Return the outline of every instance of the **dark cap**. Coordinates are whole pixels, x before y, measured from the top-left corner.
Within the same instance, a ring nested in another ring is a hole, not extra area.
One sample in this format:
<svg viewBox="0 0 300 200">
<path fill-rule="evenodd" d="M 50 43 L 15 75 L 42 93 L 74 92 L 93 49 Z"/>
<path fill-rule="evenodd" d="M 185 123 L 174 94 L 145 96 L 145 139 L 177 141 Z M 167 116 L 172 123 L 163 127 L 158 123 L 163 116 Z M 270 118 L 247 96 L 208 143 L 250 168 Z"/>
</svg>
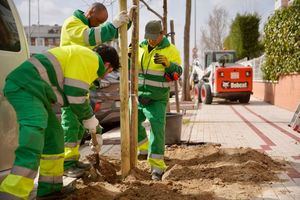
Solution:
<svg viewBox="0 0 300 200">
<path fill-rule="evenodd" d="M 157 37 L 161 34 L 162 30 L 162 28 L 161 21 L 157 20 L 154 20 L 150 21 L 146 24 L 145 29 L 145 34 L 144 38 L 146 39 L 150 39 L 154 40 L 158 38 Z"/>
</svg>

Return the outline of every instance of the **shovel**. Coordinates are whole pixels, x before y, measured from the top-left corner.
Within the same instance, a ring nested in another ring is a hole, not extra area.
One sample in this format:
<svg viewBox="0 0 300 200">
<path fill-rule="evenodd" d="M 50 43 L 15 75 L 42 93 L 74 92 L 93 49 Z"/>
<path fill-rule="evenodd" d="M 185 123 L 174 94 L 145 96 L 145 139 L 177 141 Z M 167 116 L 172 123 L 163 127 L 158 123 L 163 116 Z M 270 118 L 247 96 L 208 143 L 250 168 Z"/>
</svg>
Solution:
<svg viewBox="0 0 300 200">
<path fill-rule="evenodd" d="M 95 157 L 95 161 L 96 161 L 93 165 L 93 166 L 99 174 L 100 172 L 100 160 L 99 153 L 101 152 L 97 151 L 95 152 L 94 152 L 93 156 Z M 96 131 L 92 131 L 91 134 L 92 143 L 94 146 L 98 146 L 99 145 L 97 139 L 96 135 Z"/>
</svg>

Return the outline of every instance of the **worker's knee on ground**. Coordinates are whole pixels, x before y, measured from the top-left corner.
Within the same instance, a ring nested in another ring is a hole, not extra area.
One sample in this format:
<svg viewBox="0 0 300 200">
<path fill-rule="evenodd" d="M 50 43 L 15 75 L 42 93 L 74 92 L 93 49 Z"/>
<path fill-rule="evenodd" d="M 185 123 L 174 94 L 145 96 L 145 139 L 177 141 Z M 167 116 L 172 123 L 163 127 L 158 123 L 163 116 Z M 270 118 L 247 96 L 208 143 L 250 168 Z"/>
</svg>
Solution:
<svg viewBox="0 0 300 200">
<path fill-rule="evenodd" d="M 3 181 L 1 184 L 1 192 L 4 192 L 15 196 L 18 198 L 13 198 L 11 195 L 11 198 L 7 197 L 7 198 L 4 197 L 3 199 L 28 199 L 30 192 L 34 187 L 34 180 L 30 178 L 19 176 L 21 175 L 9 174 Z M 16 185 L 19 188 L 15 189 Z M 1 197 L 3 197 L 3 193 L 2 193 Z"/>
</svg>

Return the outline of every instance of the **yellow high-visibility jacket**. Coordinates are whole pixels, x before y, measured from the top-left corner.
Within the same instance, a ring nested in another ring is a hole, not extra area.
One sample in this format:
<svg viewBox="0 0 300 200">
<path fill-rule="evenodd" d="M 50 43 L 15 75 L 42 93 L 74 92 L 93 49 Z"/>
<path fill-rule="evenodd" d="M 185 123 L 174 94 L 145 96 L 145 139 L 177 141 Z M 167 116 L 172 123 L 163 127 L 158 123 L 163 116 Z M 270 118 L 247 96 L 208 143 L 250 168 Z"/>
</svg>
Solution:
<svg viewBox="0 0 300 200">
<path fill-rule="evenodd" d="M 165 73 L 171 73 L 176 72 L 180 77 L 182 73 L 180 53 L 174 45 L 170 43 L 165 36 L 162 41 L 153 49 L 149 53 L 148 46 L 149 46 L 147 40 L 145 40 L 140 44 L 139 53 L 139 78 L 138 95 L 142 97 L 149 98 L 155 100 L 167 101 L 169 97 L 170 84 L 171 82 L 167 82 L 164 76 Z M 166 56 L 171 65 L 167 68 L 160 64 L 154 64 L 154 55 L 157 53 Z"/>
<path fill-rule="evenodd" d="M 51 104 L 57 102 L 61 105 L 65 106 L 69 105 L 80 121 L 87 119 L 93 116 L 93 112 L 88 97 L 90 85 L 99 77 L 102 77 L 106 71 L 101 57 L 95 52 L 85 47 L 77 45 L 71 45 L 69 46 L 59 47 L 48 50 L 48 52 L 41 54 L 37 54 L 23 63 L 8 75 L 6 79 L 11 79 L 17 86 L 24 88 L 43 102 L 46 108 L 51 109 Z"/>
<path fill-rule="evenodd" d="M 88 19 L 85 17 L 84 12 L 80 10 L 76 10 L 71 17 L 67 18 L 64 22 L 61 32 L 61 37 L 60 46 L 73 45 L 75 44 L 87 47 L 91 49 L 98 45 L 111 40 L 118 37 L 118 29 L 113 26 L 109 21 L 104 24 L 97 27 L 90 27 Z"/>
</svg>

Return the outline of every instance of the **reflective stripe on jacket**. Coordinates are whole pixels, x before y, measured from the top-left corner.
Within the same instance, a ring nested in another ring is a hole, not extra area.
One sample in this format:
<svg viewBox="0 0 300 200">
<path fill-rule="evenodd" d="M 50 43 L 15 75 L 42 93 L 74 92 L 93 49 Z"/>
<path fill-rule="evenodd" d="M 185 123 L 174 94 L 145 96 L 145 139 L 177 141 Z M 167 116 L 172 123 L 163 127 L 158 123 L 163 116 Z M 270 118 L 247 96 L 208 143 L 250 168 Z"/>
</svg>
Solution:
<svg viewBox="0 0 300 200">
<path fill-rule="evenodd" d="M 69 105 L 80 121 L 91 117 L 93 113 L 92 109 L 88 100 L 89 87 L 97 78 L 102 76 L 105 72 L 103 61 L 98 54 L 88 48 L 77 45 L 67 46 L 54 48 L 43 54 L 38 54 L 24 62 L 7 76 L 7 78 L 13 81 L 17 85 L 26 90 L 41 100 L 45 105 L 47 109 L 51 109 L 51 103 L 59 102 L 62 105 Z"/>
<path fill-rule="evenodd" d="M 169 90 L 170 82 L 167 82 L 164 76 L 165 72 L 171 73 L 172 72 L 177 72 L 179 76 L 182 74 L 182 69 L 180 65 L 181 63 L 180 53 L 174 45 L 170 43 L 166 37 L 164 37 L 160 44 L 159 44 L 153 49 L 149 53 L 148 48 L 148 43 L 145 39 L 140 45 L 139 52 L 139 96 L 149 98 L 155 100 L 161 100 L 166 101 L 169 97 Z M 167 68 L 160 64 L 154 64 L 154 55 L 157 53 L 166 56 L 171 65 Z"/>
<path fill-rule="evenodd" d="M 76 10 L 71 17 L 67 18 L 64 22 L 61 32 L 61 39 L 60 46 L 73 45 L 75 44 L 87 47 L 91 49 L 98 45 L 111 40 L 118 37 L 118 32 L 116 28 L 109 22 L 106 23 L 97 27 L 90 27 L 89 24 L 88 19 L 84 16 L 84 12 L 80 11 L 81 10 Z"/>
<path fill-rule="evenodd" d="M 48 51 L 53 54 L 61 64 L 64 75 L 64 81 L 63 90 L 65 95 L 72 110 L 77 116 L 79 121 L 92 117 L 93 113 L 88 97 L 89 92 L 89 88 L 94 81 L 99 77 L 103 76 L 105 72 L 104 64 L 102 60 L 98 54 L 87 48 L 77 45 L 70 46 L 55 48 Z"/>
</svg>

